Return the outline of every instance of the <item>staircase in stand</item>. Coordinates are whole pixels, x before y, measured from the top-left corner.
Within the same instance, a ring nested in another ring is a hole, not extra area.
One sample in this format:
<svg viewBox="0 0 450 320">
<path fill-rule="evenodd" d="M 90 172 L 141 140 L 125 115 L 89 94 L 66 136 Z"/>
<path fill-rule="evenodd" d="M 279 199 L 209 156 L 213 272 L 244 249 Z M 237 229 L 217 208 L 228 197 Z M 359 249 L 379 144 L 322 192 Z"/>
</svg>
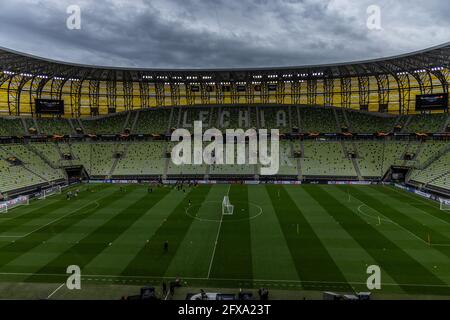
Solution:
<svg viewBox="0 0 450 320">
<path fill-rule="evenodd" d="M 450 125 L 450 114 L 449 114 L 445 123 L 442 129 L 442 132 L 446 132 L 447 129 Z"/>
<path fill-rule="evenodd" d="M 20 120 L 23 126 L 24 131 L 23 131 L 25 135 L 28 135 L 29 131 L 28 133 L 28 130 L 25 119 L 22 117 L 20 117 Z"/>
<path fill-rule="evenodd" d="M 408 127 L 411 122 L 413 118 L 412 115 L 409 115 L 406 122 L 405 123 L 402 129 L 402 132 L 406 132 L 407 127 Z"/>
<path fill-rule="evenodd" d="M 431 164 L 437 160 L 445 154 L 450 151 L 450 144 L 443 147 L 434 155 L 423 164 L 420 164 L 419 167 L 420 170 L 424 170 L 428 168 Z"/>
<path fill-rule="evenodd" d="M 359 181 L 363 181 L 364 180 L 361 174 L 361 173 L 357 160 L 354 158 L 351 159 L 351 160 L 357 174 L 357 176 Z"/>
<path fill-rule="evenodd" d="M 341 132 L 342 125 L 339 120 L 338 114 L 337 113 L 338 111 L 334 108 L 332 108 L 336 123 L 336 127 L 337 131 L 335 132 Z"/>
<path fill-rule="evenodd" d="M 26 143 L 23 145 L 30 151 L 36 155 L 49 166 L 53 169 L 59 169 L 59 167 L 54 165 L 44 154 L 44 153 L 30 144 Z"/>
<path fill-rule="evenodd" d="M 67 119 L 68 122 L 72 130 L 72 133 L 76 134 L 77 132 L 76 133 L 76 128 L 74 126 L 72 122 L 72 119 Z"/>
<path fill-rule="evenodd" d="M 41 175 L 36 172 L 30 168 L 24 163 L 23 162 L 20 166 L 26 170 L 27 171 L 36 176 L 49 185 L 51 185 L 51 183 L 48 179 Z M 10 156 L 20 159 L 16 155 L 8 151 L 0 146 L 0 150 L 1 150 Z"/>
<path fill-rule="evenodd" d="M 343 114 L 346 124 L 347 127 L 350 132 L 353 132 L 353 129 L 351 124 L 348 118 L 347 113 L 345 109 L 342 109 Z"/>
<path fill-rule="evenodd" d="M 436 181 L 445 176 L 450 174 L 450 170 L 448 171 L 446 171 L 426 183 L 425 186 L 426 187 L 430 185 L 432 185 L 432 183 Z"/>
<path fill-rule="evenodd" d="M 131 127 L 130 130 L 131 133 L 134 133 L 136 127 L 140 114 L 140 110 L 137 110 Z"/>
</svg>

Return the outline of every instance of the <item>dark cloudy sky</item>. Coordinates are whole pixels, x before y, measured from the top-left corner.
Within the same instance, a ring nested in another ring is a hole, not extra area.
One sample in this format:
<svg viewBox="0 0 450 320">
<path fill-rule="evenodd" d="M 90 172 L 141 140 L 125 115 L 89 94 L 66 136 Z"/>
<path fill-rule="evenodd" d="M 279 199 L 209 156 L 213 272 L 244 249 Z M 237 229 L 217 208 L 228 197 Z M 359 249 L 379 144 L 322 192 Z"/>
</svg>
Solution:
<svg viewBox="0 0 450 320">
<path fill-rule="evenodd" d="M 49 58 L 87 64 L 158 68 L 217 68 L 240 67 L 282 66 L 338 62 L 383 57 L 426 48 L 450 41 L 450 6 L 447 0 L 234 0 L 0 0 L 0 46 Z M 76 4 L 81 8 L 81 30 L 70 30 L 66 27 L 67 7 Z M 366 23 L 368 18 L 367 7 L 376 4 L 381 10 L 381 30 L 368 30 Z"/>
</svg>

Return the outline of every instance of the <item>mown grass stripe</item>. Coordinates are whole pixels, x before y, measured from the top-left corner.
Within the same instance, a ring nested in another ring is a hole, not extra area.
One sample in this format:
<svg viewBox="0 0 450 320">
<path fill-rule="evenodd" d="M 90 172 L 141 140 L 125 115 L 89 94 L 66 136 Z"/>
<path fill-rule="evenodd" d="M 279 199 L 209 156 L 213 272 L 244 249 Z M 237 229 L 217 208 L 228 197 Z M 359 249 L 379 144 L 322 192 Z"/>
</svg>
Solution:
<svg viewBox="0 0 450 320">
<path fill-rule="evenodd" d="M 269 195 L 276 213 L 284 235 L 285 240 L 290 251 L 298 273 L 299 279 L 303 281 L 312 281 L 339 282 L 343 284 L 340 287 L 342 291 L 352 291 L 351 287 L 335 262 L 332 258 L 311 226 L 304 217 L 302 211 L 291 198 L 283 186 L 266 186 Z M 313 290 L 315 283 L 303 283 L 304 288 L 308 290 Z M 297 234 L 297 224 L 299 231 Z"/>
<path fill-rule="evenodd" d="M 18 257 L 42 244 L 44 242 L 51 238 L 56 234 L 62 233 L 75 224 L 83 219 L 87 219 L 94 214 L 98 204 L 102 205 L 106 205 L 118 198 L 120 192 L 116 191 L 117 192 L 107 193 L 107 195 L 99 199 L 98 196 L 98 192 L 93 193 L 83 198 L 83 201 L 88 202 L 87 205 L 75 210 L 68 216 L 54 223 L 42 228 L 35 232 L 25 237 L 16 240 L 3 247 L 0 253 L 0 267 L 4 266 Z M 90 204 L 89 201 L 93 201 Z M 79 214 L 81 212 L 84 214 Z"/>
<path fill-rule="evenodd" d="M 196 216 L 192 216 L 190 212 L 197 204 L 193 204 L 187 211 L 187 214 L 191 216 L 193 221 L 183 241 L 180 245 L 166 272 L 167 276 L 177 274 L 181 277 L 205 277 L 208 273 L 214 249 L 222 214 L 221 207 L 223 196 L 227 193 L 229 186 L 220 184 L 217 184 L 212 186 L 205 200 L 199 206 Z"/>
<path fill-rule="evenodd" d="M 140 219 L 136 220 L 130 228 L 114 241 L 114 245 L 109 247 L 103 251 L 83 269 L 84 273 L 97 274 L 106 274 L 119 275 L 122 271 L 141 249 L 145 246 L 147 242 L 159 227 L 175 208 L 178 204 L 187 194 L 168 187 L 162 187 L 168 191 L 166 195 L 157 201 Z"/>
<path fill-rule="evenodd" d="M 272 203 L 264 185 L 252 186 L 248 188 L 249 196 L 249 203 L 260 206 L 262 211 L 260 215 L 250 221 L 252 244 L 253 278 L 260 279 L 272 279 L 299 280 L 296 268 L 290 252 L 287 245 Z M 258 210 L 255 206 L 253 210 Z"/>
<path fill-rule="evenodd" d="M 178 248 L 185 237 L 193 220 L 185 212 L 190 200 L 194 204 L 201 204 L 204 200 L 210 190 L 210 186 L 200 185 L 190 190 L 186 197 L 182 200 L 165 221 L 152 236 L 148 244 L 140 250 L 138 254 L 130 261 L 126 268 L 122 271 L 121 275 L 149 275 L 160 276 L 164 275 L 174 256 L 177 252 Z M 169 242 L 169 251 L 164 254 L 163 247 L 165 241 Z M 195 209 L 190 213 L 195 214 Z"/>
<path fill-rule="evenodd" d="M 348 283 L 351 283 L 355 292 L 368 290 L 365 284 L 367 277 L 366 268 L 370 265 L 376 264 L 376 261 L 355 241 L 351 235 L 346 232 L 333 217 L 329 215 L 327 211 L 317 203 L 317 201 L 308 194 L 303 188 L 296 186 L 285 186 L 286 190 L 298 207 L 304 208 L 303 214 L 327 250 L 334 261 L 346 278 Z M 382 278 L 386 281 L 394 282 L 387 274 Z M 364 284 L 355 286 L 354 283 L 359 283 Z M 397 289 L 401 292 L 401 288 Z M 332 187 L 333 190 L 337 189 Z"/>
<path fill-rule="evenodd" d="M 382 201 L 368 193 L 368 188 L 352 188 L 349 193 L 362 202 L 368 205 L 377 211 L 381 213 L 386 217 L 414 235 L 425 243 L 428 243 L 428 236 L 432 242 L 432 243 L 443 244 L 449 245 L 449 246 L 433 246 L 434 249 L 439 251 L 448 257 L 450 257 L 450 243 L 450 239 L 442 234 L 433 229 L 418 222 L 399 210 L 398 210 L 392 206 L 390 201 L 386 201 L 387 197 Z M 383 193 L 384 195 L 389 197 L 391 195 Z"/>
<path fill-rule="evenodd" d="M 129 188 L 123 196 L 101 208 L 97 208 L 97 210 L 107 209 L 120 200 L 125 202 L 124 207 L 110 219 L 108 220 L 91 232 L 77 243 L 48 263 L 35 273 L 59 273 L 64 272 L 68 265 L 74 264 L 78 266 L 82 269 L 108 246 L 112 243 L 136 221 L 141 217 L 152 207 L 168 193 L 167 189 L 158 189 L 152 193 L 147 193 L 145 189 L 141 189 Z M 129 197 L 131 195 L 136 195 L 136 192 L 138 197 L 136 201 Z M 31 277 L 26 281 L 34 281 L 35 277 Z"/>
<path fill-rule="evenodd" d="M 439 204 L 432 201 L 411 193 L 398 190 L 397 188 L 388 186 L 384 186 L 381 188 L 374 189 L 385 194 L 401 202 L 405 203 L 418 209 L 435 218 L 445 222 L 450 223 L 450 214 L 447 212 L 439 210 Z"/>
<path fill-rule="evenodd" d="M 10 214 L 13 219 L 7 220 L 0 220 L 0 235 L 4 233 L 13 229 L 16 229 L 32 221 L 38 221 L 43 218 L 50 216 L 56 211 L 63 211 L 64 207 L 69 207 L 73 205 L 73 201 L 68 202 L 63 195 L 58 195 L 56 201 L 53 197 L 49 203 L 46 202 L 50 200 L 38 200 L 43 202 L 41 203 L 31 202 L 30 206 L 31 210 L 27 211 L 27 213 L 21 214 L 18 217 L 15 210 L 30 209 L 25 207 L 14 209 Z M 98 192 L 105 188 L 105 186 L 101 186 L 96 189 Z M 5 214 L 6 217 L 8 214 Z"/>
<path fill-rule="evenodd" d="M 304 186 L 304 190 L 320 204 L 340 225 L 343 228 L 377 261 L 378 265 L 381 269 L 389 274 L 391 278 L 399 284 L 406 283 L 414 283 L 418 281 L 430 285 L 446 286 L 446 284 L 429 271 L 381 233 L 365 221 L 359 216 L 353 213 L 351 208 L 348 207 L 341 202 L 347 200 L 340 197 L 339 200 L 324 187 L 318 188 L 315 186 Z M 421 292 L 430 294 L 438 292 L 442 294 L 448 293 L 448 289 L 444 287 L 435 287 L 431 289 L 426 287 L 419 287 L 398 285 L 406 292 L 411 293 L 417 293 Z M 347 188 L 348 192 L 353 195 L 359 188 Z"/>
<path fill-rule="evenodd" d="M 234 212 L 232 216 L 223 216 L 223 219 L 210 273 L 210 278 L 252 279 L 253 275 L 250 224 L 249 220 L 250 210 L 248 202 L 248 187 L 245 185 L 232 185 L 229 192 L 229 197 L 230 201 L 234 207 Z M 240 216 L 237 221 L 235 216 Z"/>
</svg>

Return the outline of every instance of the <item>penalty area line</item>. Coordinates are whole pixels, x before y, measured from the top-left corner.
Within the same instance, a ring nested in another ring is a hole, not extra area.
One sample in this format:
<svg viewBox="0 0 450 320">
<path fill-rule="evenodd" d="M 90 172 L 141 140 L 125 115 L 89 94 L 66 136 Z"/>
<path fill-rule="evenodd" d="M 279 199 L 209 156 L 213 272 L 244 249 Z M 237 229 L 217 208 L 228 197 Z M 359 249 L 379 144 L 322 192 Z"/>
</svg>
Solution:
<svg viewBox="0 0 450 320">
<path fill-rule="evenodd" d="M 377 212 L 384 218 L 380 218 L 380 221 L 383 221 L 391 223 L 401 229 L 415 238 L 426 245 L 431 247 L 434 246 L 446 247 L 450 247 L 450 243 L 443 243 L 445 244 L 439 243 L 430 243 L 423 239 L 419 236 L 402 226 L 398 223 L 388 218 L 383 214 L 379 211 L 371 207 L 364 203 L 358 207 L 357 210 L 361 214 L 370 218 L 376 219 L 376 218 L 364 212 L 360 209 L 364 206 Z"/>
</svg>

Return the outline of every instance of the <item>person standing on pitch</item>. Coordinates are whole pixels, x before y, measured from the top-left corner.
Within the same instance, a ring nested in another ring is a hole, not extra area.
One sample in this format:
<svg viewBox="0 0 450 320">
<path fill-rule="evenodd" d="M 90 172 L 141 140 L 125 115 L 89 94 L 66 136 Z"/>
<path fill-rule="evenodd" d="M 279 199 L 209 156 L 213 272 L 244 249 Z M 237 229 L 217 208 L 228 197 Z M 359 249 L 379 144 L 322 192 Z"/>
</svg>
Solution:
<svg viewBox="0 0 450 320">
<path fill-rule="evenodd" d="M 168 251 L 169 244 L 167 240 L 164 242 L 164 252 L 165 254 L 169 252 Z"/>
</svg>

